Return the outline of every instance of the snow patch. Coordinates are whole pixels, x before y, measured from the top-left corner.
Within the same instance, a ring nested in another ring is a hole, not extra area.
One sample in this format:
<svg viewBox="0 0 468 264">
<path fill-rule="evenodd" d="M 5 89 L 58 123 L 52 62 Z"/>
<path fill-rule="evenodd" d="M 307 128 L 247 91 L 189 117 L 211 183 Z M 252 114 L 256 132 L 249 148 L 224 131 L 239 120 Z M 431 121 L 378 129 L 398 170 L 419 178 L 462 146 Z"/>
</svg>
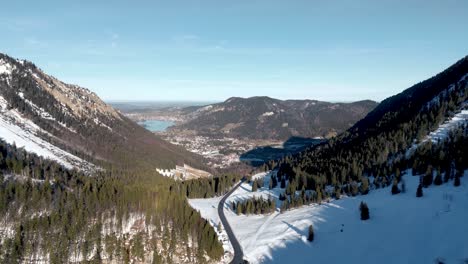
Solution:
<svg viewBox="0 0 468 264">
<path fill-rule="evenodd" d="M 406 152 L 405 157 L 410 157 L 419 146 L 429 141 L 436 143 L 441 142 L 449 136 L 450 132 L 456 129 L 462 125 L 468 123 L 468 110 L 463 110 L 456 114 L 451 118 L 439 126 L 436 130 L 432 132 L 424 138 L 421 142 L 413 144 Z"/>
<path fill-rule="evenodd" d="M 23 117 L 15 110 L 7 110 L 7 104 L 5 99 L 0 96 L 0 104 L 1 108 L 0 115 L 0 139 L 1 139 L 10 144 L 14 144 L 19 148 L 24 148 L 26 151 L 31 152 L 48 159 L 54 160 L 66 167 L 70 169 L 74 167 L 85 170 L 90 170 L 95 168 L 95 166 L 53 145 L 39 137 L 40 133 L 48 133 L 40 128 L 30 120 Z"/>
<path fill-rule="evenodd" d="M 9 63 L 2 59 L 0 59 L 0 75 L 2 74 L 11 75 L 13 70 L 14 70 L 14 66 L 13 66 Z"/>
</svg>

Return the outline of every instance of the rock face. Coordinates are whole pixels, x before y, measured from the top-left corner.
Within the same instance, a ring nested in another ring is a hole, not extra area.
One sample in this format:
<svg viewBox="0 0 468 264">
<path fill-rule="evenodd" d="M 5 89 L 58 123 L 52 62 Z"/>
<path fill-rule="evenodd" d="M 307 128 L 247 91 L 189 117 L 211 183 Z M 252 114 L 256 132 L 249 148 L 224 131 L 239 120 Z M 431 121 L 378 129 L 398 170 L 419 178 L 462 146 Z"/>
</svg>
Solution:
<svg viewBox="0 0 468 264">
<path fill-rule="evenodd" d="M 377 103 L 369 100 L 350 103 L 333 103 L 310 100 L 288 100 L 284 101 L 266 97 L 259 97 L 243 98 L 233 97 L 222 103 L 210 105 L 188 111 L 187 116 L 187 121 L 172 128 L 174 130 L 180 129 L 193 130 L 203 135 L 218 136 L 225 136 L 239 138 L 285 140 L 292 136 L 311 137 L 330 137 L 347 129 L 376 107 Z"/>
</svg>

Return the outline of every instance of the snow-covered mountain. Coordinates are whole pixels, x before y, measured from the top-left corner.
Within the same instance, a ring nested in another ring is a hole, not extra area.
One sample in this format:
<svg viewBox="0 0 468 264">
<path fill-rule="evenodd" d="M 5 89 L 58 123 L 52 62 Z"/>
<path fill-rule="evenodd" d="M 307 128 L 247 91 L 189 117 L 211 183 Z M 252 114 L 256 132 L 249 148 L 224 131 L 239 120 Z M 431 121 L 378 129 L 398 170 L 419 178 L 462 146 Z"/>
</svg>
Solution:
<svg viewBox="0 0 468 264">
<path fill-rule="evenodd" d="M 153 165 L 164 168 L 173 168 L 177 164 L 187 163 L 193 165 L 197 165 L 200 158 L 160 139 L 139 126 L 105 103 L 93 92 L 80 86 L 65 83 L 45 73 L 31 62 L 15 59 L 0 53 L 0 139 L 46 158 L 57 161 L 68 168 L 76 167 L 82 170 L 93 170 L 97 167 L 101 167 L 105 163 L 113 162 L 117 163 L 128 162 L 127 156 L 141 157 L 137 162 L 147 162 Z"/>
<path fill-rule="evenodd" d="M 45 158 L 54 160 L 69 169 L 76 167 L 84 170 L 88 170 L 95 167 L 94 165 L 46 141 L 45 139 L 41 138 L 41 135 L 50 135 L 48 132 L 38 126 L 30 120 L 26 118 L 15 109 L 9 108 L 9 105 L 5 99 L 0 96 L 0 139 L 19 148 L 24 148 L 26 151 L 34 153 Z"/>
<path fill-rule="evenodd" d="M 75 167 L 84 170 L 92 170 L 96 167 L 83 159 L 86 154 L 91 154 L 76 141 L 68 139 L 75 139 L 80 137 L 80 131 L 90 123 L 112 130 L 110 126 L 113 120 L 121 120 L 120 114 L 100 100 L 93 92 L 75 85 L 66 84 L 44 73 L 32 63 L 22 60 L 16 60 L 0 53 L 0 139 L 46 158 L 54 160 L 68 168 Z"/>
</svg>

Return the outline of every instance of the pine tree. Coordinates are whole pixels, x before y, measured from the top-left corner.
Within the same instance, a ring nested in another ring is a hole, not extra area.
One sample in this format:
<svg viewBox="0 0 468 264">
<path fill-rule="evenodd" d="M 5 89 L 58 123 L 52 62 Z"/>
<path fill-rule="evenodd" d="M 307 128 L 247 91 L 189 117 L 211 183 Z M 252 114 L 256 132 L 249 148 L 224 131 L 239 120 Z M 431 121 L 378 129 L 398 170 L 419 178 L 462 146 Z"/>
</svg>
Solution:
<svg viewBox="0 0 468 264">
<path fill-rule="evenodd" d="M 241 203 L 238 203 L 236 207 L 236 213 L 237 215 L 241 215 L 242 213 L 242 208 L 243 210 L 242 205 Z"/>
<path fill-rule="evenodd" d="M 391 194 L 392 192 L 392 196 L 393 195 L 400 193 L 400 191 L 398 187 L 398 183 L 397 179 L 394 179 Z"/>
<path fill-rule="evenodd" d="M 258 182 L 257 181 L 253 181 L 252 186 L 252 192 L 256 192 L 258 189 Z"/>
<path fill-rule="evenodd" d="M 270 181 L 272 184 L 272 189 L 277 187 L 278 183 L 277 181 L 277 177 L 274 175 L 271 176 L 271 181 Z"/>
<path fill-rule="evenodd" d="M 449 165 L 448 168 L 446 168 L 444 176 L 444 182 L 447 183 L 451 177 L 451 169 Z"/>
<path fill-rule="evenodd" d="M 425 175 L 423 178 L 423 183 L 426 188 L 432 184 L 433 182 L 433 172 L 432 167 L 430 164 L 427 168 Z"/>
<path fill-rule="evenodd" d="M 454 182 L 454 186 L 457 187 L 461 185 L 460 176 L 457 174 L 455 177 Z"/>
<path fill-rule="evenodd" d="M 341 188 L 338 186 L 336 186 L 335 189 L 335 197 L 338 201 L 340 199 L 341 195 Z"/>
<path fill-rule="evenodd" d="M 311 225 L 309 226 L 308 235 L 308 241 L 312 242 L 313 240 L 314 242 L 314 232 L 313 225 Z"/>
<path fill-rule="evenodd" d="M 366 203 L 365 202 L 361 202 L 359 209 L 360 209 L 361 215 L 361 220 L 365 221 L 366 220 L 370 219 L 370 216 L 369 209 Z"/>
<path fill-rule="evenodd" d="M 416 196 L 417 197 L 422 197 L 423 195 L 423 191 L 422 186 L 423 185 L 419 184 L 417 189 Z"/>
<path fill-rule="evenodd" d="M 434 184 L 438 186 L 442 184 L 442 177 L 440 169 L 437 169 L 436 176 L 434 180 Z"/>
<path fill-rule="evenodd" d="M 365 195 L 368 194 L 369 190 L 369 179 L 367 177 L 363 177 L 361 187 L 360 186 L 361 190 L 361 194 Z"/>
</svg>

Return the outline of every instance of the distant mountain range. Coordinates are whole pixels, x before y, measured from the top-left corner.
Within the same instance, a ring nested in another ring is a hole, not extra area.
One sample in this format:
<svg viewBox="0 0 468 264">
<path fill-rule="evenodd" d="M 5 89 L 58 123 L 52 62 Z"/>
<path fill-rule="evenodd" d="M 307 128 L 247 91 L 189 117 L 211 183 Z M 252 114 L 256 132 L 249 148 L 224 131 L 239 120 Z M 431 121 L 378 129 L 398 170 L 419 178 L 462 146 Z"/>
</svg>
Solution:
<svg viewBox="0 0 468 264">
<path fill-rule="evenodd" d="M 239 138 L 285 140 L 293 136 L 308 137 L 321 137 L 328 138 L 347 129 L 366 115 L 378 105 L 376 102 L 368 100 L 349 103 L 334 103 L 311 100 L 280 100 L 267 97 L 256 97 L 246 98 L 232 97 L 224 102 L 200 107 L 183 108 L 179 114 L 184 115 L 186 121 L 171 128 L 173 130 L 193 130 L 200 134 L 215 137 L 221 136 Z"/>
</svg>

